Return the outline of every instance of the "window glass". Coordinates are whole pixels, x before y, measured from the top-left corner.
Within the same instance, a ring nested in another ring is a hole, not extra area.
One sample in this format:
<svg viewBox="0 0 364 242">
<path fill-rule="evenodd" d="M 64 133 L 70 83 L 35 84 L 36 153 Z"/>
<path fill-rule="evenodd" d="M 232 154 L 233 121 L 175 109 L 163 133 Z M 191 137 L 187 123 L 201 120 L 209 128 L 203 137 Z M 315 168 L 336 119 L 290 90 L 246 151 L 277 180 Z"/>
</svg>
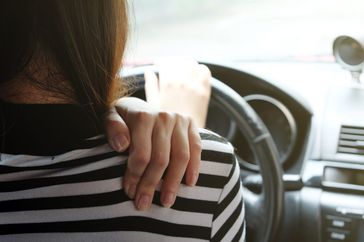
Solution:
<svg viewBox="0 0 364 242">
<path fill-rule="evenodd" d="M 128 59 L 148 59 L 160 56 L 181 55 L 207 60 L 216 59 L 233 61 L 254 60 L 278 60 L 314 58 L 321 60 L 329 60 L 332 53 L 332 43 L 335 37 L 339 35 L 348 34 L 357 36 L 364 35 L 364 0 L 221 0 L 135 0 L 129 2 L 132 26 L 130 43 L 128 51 Z"/>
</svg>

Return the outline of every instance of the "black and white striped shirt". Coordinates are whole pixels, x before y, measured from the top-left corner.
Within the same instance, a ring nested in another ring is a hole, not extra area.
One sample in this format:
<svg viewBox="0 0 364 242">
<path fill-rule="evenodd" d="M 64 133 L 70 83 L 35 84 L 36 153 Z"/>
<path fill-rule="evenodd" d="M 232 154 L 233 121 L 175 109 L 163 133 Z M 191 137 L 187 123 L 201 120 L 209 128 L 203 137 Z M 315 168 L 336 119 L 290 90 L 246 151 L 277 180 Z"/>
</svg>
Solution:
<svg viewBox="0 0 364 242">
<path fill-rule="evenodd" d="M 232 146 L 220 137 L 209 131 L 201 130 L 203 152 L 199 179 L 195 187 L 181 185 L 174 205 L 170 208 L 165 208 L 160 205 L 160 193 L 156 191 L 151 209 L 147 211 L 137 211 L 134 207 L 133 202 L 124 194 L 121 180 L 126 167 L 127 153 L 119 154 L 110 150 L 103 137 L 95 135 L 99 132 L 95 125 L 89 125 L 91 118 L 82 108 L 70 105 L 17 105 L 1 103 L 0 112 L 2 116 L 0 175 L 0 241 L 210 241 L 244 241 L 245 235 L 244 209 L 239 171 Z"/>
</svg>

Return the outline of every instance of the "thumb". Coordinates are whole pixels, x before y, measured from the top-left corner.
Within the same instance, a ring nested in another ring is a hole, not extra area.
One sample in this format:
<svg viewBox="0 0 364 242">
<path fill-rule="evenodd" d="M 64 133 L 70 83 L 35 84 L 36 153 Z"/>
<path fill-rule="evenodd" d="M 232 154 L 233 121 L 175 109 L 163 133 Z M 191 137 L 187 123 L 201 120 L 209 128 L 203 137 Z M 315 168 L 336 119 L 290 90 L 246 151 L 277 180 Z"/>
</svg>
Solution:
<svg viewBox="0 0 364 242">
<path fill-rule="evenodd" d="M 159 81 L 156 75 L 153 71 L 149 70 L 147 70 L 144 75 L 145 81 L 145 91 L 147 102 L 151 104 L 156 107 L 159 107 L 158 97 L 159 95 Z"/>
<path fill-rule="evenodd" d="M 105 117 L 104 123 L 105 127 L 105 130 L 109 144 L 111 148 L 118 152 L 122 152 L 124 151 L 129 147 L 130 143 L 130 137 L 129 130 L 125 122 L 113 106 L 109 111 Z"/>
</svg>

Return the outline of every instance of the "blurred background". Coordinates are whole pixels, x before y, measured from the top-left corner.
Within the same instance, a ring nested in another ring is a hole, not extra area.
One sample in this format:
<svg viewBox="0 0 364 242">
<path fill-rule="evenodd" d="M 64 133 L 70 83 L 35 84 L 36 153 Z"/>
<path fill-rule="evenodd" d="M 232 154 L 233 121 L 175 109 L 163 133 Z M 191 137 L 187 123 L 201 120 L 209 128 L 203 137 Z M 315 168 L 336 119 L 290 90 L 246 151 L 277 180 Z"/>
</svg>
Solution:
<svg viewBox="0 0 364 242">
<path fill-rule="evenodd" d="M 332 42 L 338 35 L 349 34 L 353 36 L 364 36 L 364 0 L 307 0 L 303 1 L 293 0 L 130 0 L 129 5 L 129 10 L 132 27 L 130 32 L 131 36 L 127 52 L 127 61 L 149 60 L 161 56 L 184 56 L 193 57 L 200 60 L 212 60 L 237 62 L 246 60 L 253 61 L 259 61 L 263 60 L 278 61 L 291 60 L 329 62 L 333 61 L 332 52 Z"/>
</svg>

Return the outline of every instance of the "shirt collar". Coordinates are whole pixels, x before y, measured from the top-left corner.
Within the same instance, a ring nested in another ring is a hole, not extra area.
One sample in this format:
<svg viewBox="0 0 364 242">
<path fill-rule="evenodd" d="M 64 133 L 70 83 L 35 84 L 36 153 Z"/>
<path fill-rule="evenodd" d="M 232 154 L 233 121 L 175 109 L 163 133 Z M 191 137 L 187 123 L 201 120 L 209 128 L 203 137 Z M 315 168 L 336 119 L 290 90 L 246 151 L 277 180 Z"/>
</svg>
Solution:
<svg viewBox="0 0 364 242">
<path fill-rule="evenodd" d="M 94 117 L 89 106 L 82 106 L 71 104 L 16 104 L 0 101 L 0 152 L 4 153 L 13 154 L 46 155 L 57 155 L 72 150 L 84 147 L 86 139 L 101 134 L 102 130 L 101 126 Z"/>
</svg>

